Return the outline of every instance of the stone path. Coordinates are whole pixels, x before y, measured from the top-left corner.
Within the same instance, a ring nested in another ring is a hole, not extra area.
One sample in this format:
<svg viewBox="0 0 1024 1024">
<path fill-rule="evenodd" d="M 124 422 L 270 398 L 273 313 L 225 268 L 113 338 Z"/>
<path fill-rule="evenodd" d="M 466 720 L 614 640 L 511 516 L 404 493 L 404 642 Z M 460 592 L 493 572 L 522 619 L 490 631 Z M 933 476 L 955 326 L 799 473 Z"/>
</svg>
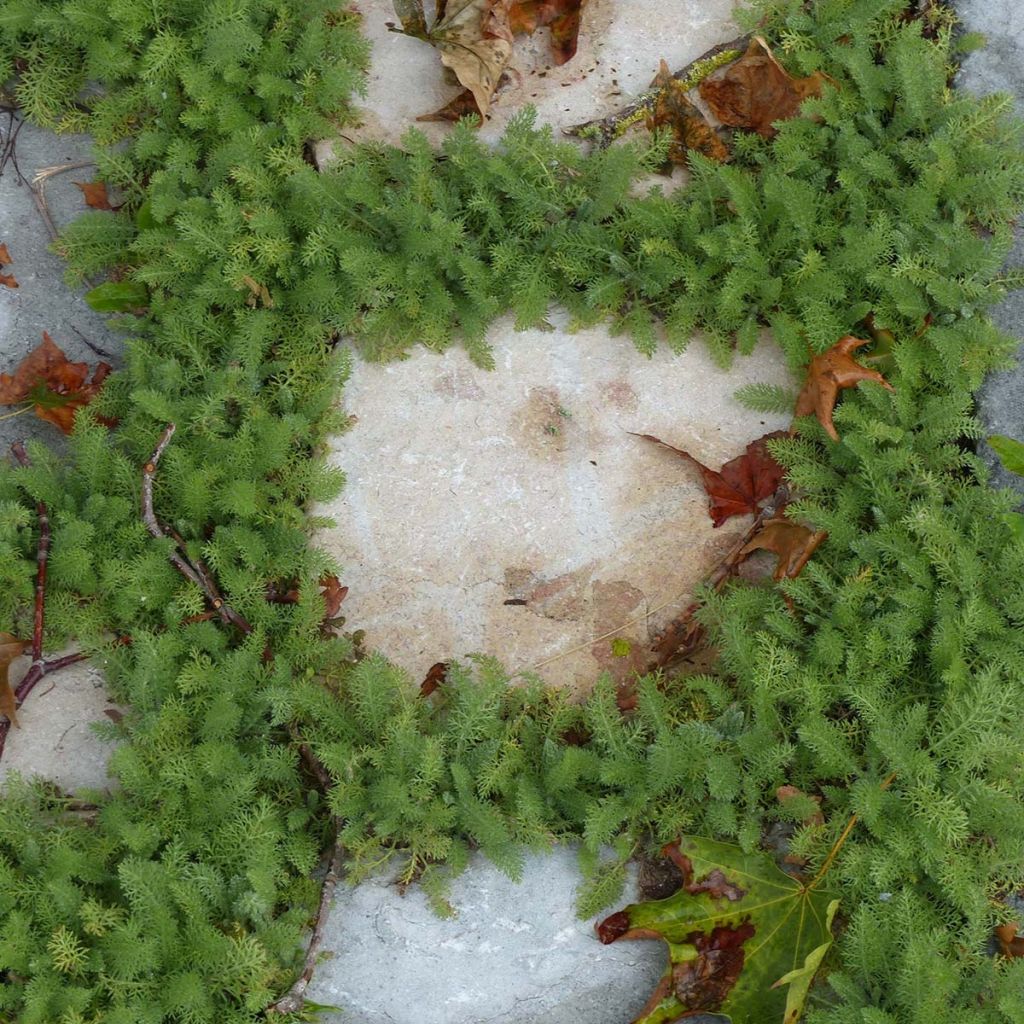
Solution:
<svg viewBox="0 0 1024 1024">
<path fill-rule="evenodd" d="M 339 443 L 336 458 L 353 476 L 332 542 L 349 557 L 350 574 L 371 572 L 363 540 L 379 528 L 355 512 L 360 501 L 370 513 L 376 487 L 408 486 L 413 477 L 402 455 L 415 454 L 434 475 L 423 477 L 422 493 L 450 511 L 456 467 L 451 444 L 470 417 L 476 440 L 510 435 L 518 415 L 518 441 L 555 495 L 560 514 L 575 524 L 582 496 L 604 489 L 607 512 L 590 519 L 584 506 L 574 562 L 546 569 L 543 547 L 532 564 L 506 557 L 478 589 L 519 594 L 574 573 L 597 551 L 603 559 L 618 557 L 614 537 L 635 544 L 628 513 L 631 494 L 661 544 L 677 529 L 691 537 L 672 516 L 688 508 L 699 521 L 702 503 L 684 467 L 622 435 L 628 429 L 659 431 L 682 444 L 701 444 L 710 463 L 730 456 L 736 443 L 772 426 L 740 419 L 729 398 L 740 377 L 713 376 L 696 345 L 683 372 L 651 403 L 649 374 L 669 374 L 660 360 L 650 364 L 631 352 L 626 342 L 565 335 L 517 338 L 498 331 L 494 342 L 515 364 L 483 379 L 455 351 L 442 358 L 424 353 L 393 367 L 358 367 L 346 400 L 351 410 L 366 407 L 365 419 Z M 456 921 L 434 919 L 415 889 L 403 896 L 383 878 L 340 893 L 329 923 L 326 947 L 336 954 L 319 967 L 313 997 L 350 1008 L 329 1020 L 354 1024 L 622 1024 L 642 1003 L 661 970 L 664 954 L 655 942 L 600 946 L 587 923 L 572 916 L 572 892 L 578 880 L 572 851 L 560 850 L 549 856 L 529 858 L 524 884 L 516 886 L 480 860 L 455 885 Z M 47 239 L 27 194 L 10 169 L 0 179 L 0 237 L 10 248 L 21 289 L 0 292 L 0 369 L 8 369 L 31 349 L 45 327 L 75 360 L 96 358 L 70 327 L 115 354 L 118 342 L 63 283 L 61 261 L 46 252 Z M 24 728 L 11 734 L 0 769 L 0 781 L 12 770 L 47 775 L 68 788 L 104 785 L 107 751 L 87 727 L 108 706 L 96 668 L 76 667 L 54 677 L 52 691 L 42 684 L 22 713 Z M 989 49 L 969 56 L 960 83 L 976 91 L 1010 90 L 1024 109 L 1024 14 L 1013 0 L 962 0 L 957 6 L 968 27 L 988 33 Z M 415 372 L 426 382 L 419 400 L 436 422 L 434 434 L 412 434 L 376 482 L 363 474 L 370 450 L 357 429 L 385 430 L 370 411 L 379 387 L 398 397 L 413 384 Z M 651 62 L 622 63 L 630 77 L 616 76 L 625 93 L 642 91 L 659 56 L 678 67 L 730 33 L 727 0 L 693 3 L 694 24 L 679 19 L 650 51 Z M 990 430 L 1024 437 L 1024 371 L 992 377 L 978 399 Z M 88 158 L 87 139 L 54 137 L 25 127 L 19 140 L 22 171 Z M 415 535 L 395 530 L 376 545 L 402 544 L 403 586 L 440 586 L 425 567 L 406 572 L 418 548 Z M 82 207 L 66 175 L 49 188 L 55 218 L 62 224 Z M 0 422 L 0 448 L 19 437 L 56 435 L 29 415 Z M 451 624 L 451 649 L 488 644 L 493 636 L 470 628 L 473 611 Z M 1024 292 L 1017 292 L 995 312 L 1003 327 L 1024 334 Z M 390 635 L 412 672 L 433 652 L 411 632 L 404 640 Z M 592 606 L 587 628 L 599 626 L 597 583 L 629 580 L 617 570 L 606 578 L 595 568 L 582 590 Z M 508 387 L 501 420 L 476 425 L 472 403 L 504 401 L 497 392 Z M 403 48 L 400 63 L 412 61 L 411 43 L 377 25 L 369 31 L 378 44 Z M 549 611 L 572 603 L 581 588 L 568 584 L 561 598 L 556 588 L 542 599 Z M 390 87 L 381 75 L 371 80 L 370 103 L 378 108 Z M 596 75 L 579 93 L 601 98 L 611 82 Z M 535 630 L 568 620 L 501 605 L 536 618 Z M 530 377 L 527 355 L 545 357 L 544 376 Z M 429 109 L 434 97 L 405 91 L 406 103 Z M 623 614 L 641 611 L 665 593 L 653 590 Z M 459 519 L 435 535 L 463 542 Z M 436 58 L 417 43 L 419 67 L 436 69 Z M 373 629 L 392 629 L 368 603 L 365 611 Z M 504 479 L 492 470 L 490 480 L 477 469 L 477 484 L 497 486 Z M 389 0 L 363 0 L 363 10 L 382 12 Z M 751 372 L 780 373 L 777 365 L 746 363 Z M 1024 264 L 1024 234 L 1019 234 L 1013 263 Z M 354 587 L 350 601 L 372 600 L 367 588 Z M 454 591 L 429 594 L 427 604 L 448 601 Z M 651 476 L 668 481 L 652 500 Z M 593 10 L 611 12 L 611 0 L 594 0 Z M 438 482 L 446 469 L 451 503 Z M 593 667 L 560 668 L 563 678 Z M 719 419 L 710 415 L 715 400 L 723 402 Z M 619 478 L 600 472 L 618 463 Z M 662 0 L 631 0 L 630 8 Z M 548 637 L 554 651 L 565 637 Z M 557 386 L 557 396 L 534 391 Z M 526 570 L 507 577 L 503 568 Z"/>
</svg>

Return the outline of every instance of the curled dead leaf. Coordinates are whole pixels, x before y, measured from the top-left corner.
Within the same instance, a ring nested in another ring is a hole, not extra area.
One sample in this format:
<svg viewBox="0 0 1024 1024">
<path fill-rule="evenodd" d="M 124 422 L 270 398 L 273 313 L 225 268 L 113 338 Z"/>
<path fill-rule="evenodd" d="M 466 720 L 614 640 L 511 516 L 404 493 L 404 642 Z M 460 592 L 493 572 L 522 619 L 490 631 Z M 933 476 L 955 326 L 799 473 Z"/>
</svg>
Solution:
<svg viewBox="0 0 1024 1024">
<path fill-rule="evenodd" d="M 89 367 L 85 362 L 70 362 L 66 355 L 52 340 L 48 333 L 44 331 L 42 343 L 20 363 L 13 374 L 0 373 L 0 405 L 9 405 L 27 401 L 33 403 L 37 417 L 54 424 L 66 434 L 71 433 L 78 410 L 92 402 L 112 368 L 107 362 L 98 362 L 89 381 Z"/>
<path fill-rule="evenodd" d="M 777 556 L 777 564 L 773 575 L 774 579 L 795 578 L 799 575 L 815 550 L 829 535 L 824 531 L 813 531 L 788 519 L 778 518 L 767 521 L 762 528 L 741 550 L 740 554 L 745 556 L 758 549 L 769 551 Z"/>
<path fill-rule="evenodd" d="M 1014 958 L 1024 957 L 1024 936 L 1019 935 L 1020 926 L 1019 922 L 1011 922 L 995 927 L 994 933 L 1003 956 Z"/>
<path fill-rule="evenodd" d="M 13 262 L 6 244 L 0 242 L 0 269 L 4 266 L 9 265 Z M 0 285 L 10 288 L 18 288 L 19 284 L 13 275 L 0 272 Z"/>
<path fill-rule="evenodd" d="M 716 528 L 731 517 L 758 511 L 761 503 L 772 496 L 781 484 L 784 471 L 768 450 L 767 441 L 786 436 L 784 432 L 772 432 L 748 444 L 744 453 L 724 464 L 718 472 L 712 470 L 684 450 L 676 448 L 653 436 L 646 434 L 634 435 L 653 442 L 681 456 L 699 469 L 709 501 L 709 515 Z"/>
<path fill-rule="evenodd" d="M 428 697 L 433 693 L 446 681 L 449 668 L 449 662 L 436 662 L 428 671 L 423 681 L 420 686 L 420 697 Z"/>
<path fill-rule="evenodd" d="M 667 128 L 672 131 L 674 140 L 669 150 L 669 158 L 674 164 L 685 164 L 688 150 L 694 150 L 712 159 L 724 162 L 730 158 L 729 150 L 704 115 L 689 99 L 686 94 L 685 83 L 675 78 L 666 62 L 662 59 L 659 71 L 651 83 L 651 88 L 658 90 L 647 116 L 646 124 L 648 129 Z"/>
<path fill-rule="evenodd" d="M 558 66 L 566 63 L 576 55 L 582 10 L 587 0 L 514 0 L 510 9 L 510 26 L 514 34 L 531 34 L 541 27 L 550 27 L 553 60 Z"/>
<path fill-rule="evenodd" d="M 699 93 L 719 121 L 731 127 L 752 130 L 769 139 L 777 133 L 773 123 L 797 116 L 804 99 L 820 95 L 823 84 L 833 81 L 820 71 L 804 78 L 795 78 L 779 63 L 763 38 L 755 37 L 742 57 L 705 78 L 699 85 Z"/>
<path fill-rule="evenodd" d="M 88 207 L 99 210 L 114 211 L 120 208 L 120 206 L 113 206 L 110 202 L 106 183 L 98 180 L 90 183 L 73 182 L 81 191 Z"/>
<path fill-rule="evenodd" d="M 797 400 L 794 412 L 796 417 L 814 414 L 831 438 L 838 441 L 839 437 L 833 422 L 833 413 L 840 389 L 853 387 L 864 381 L 872 381 L 890 390 L 894 390 L 879 371 L 862 366 L 853 359 L 852 354 L 855 350 L 870 343 L 870 339 L 860 339 L 847 334 L 825 352 L 812 358 L 808 366 L 806 380 Z"/>
<path fill-rule="evenodd" d="M 17 702 L 15 694 L 9 680 L 9 673 L 12 662 L 24 652 L 27 642 L 18 639 L 9 633 L 0 632 L 0 713 L 7 717 L 13 726 L 20 728 L 16 712 Z"/>
</svg>

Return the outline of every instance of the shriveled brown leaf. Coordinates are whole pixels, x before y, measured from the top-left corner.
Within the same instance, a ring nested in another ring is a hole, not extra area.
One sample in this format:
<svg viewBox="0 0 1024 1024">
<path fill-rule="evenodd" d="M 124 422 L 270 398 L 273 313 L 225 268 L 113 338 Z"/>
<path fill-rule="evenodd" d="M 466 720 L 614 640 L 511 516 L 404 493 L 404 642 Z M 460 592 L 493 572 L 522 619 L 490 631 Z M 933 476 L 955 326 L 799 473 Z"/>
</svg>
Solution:
<svg viewBox="0 0 1024 1024">
<path fill-rule="evenodd" d="M 449 668 L 449 663 L 445 662 L 436 662 L 428 671 L 423 681 L 420 686 L 420 697 L 428 697 L 433 693 L 446 681 Z"/>
<path fill-rule="evenodd" d="M 461 84 L 471 92 L 482 115 L 486 115 L 495 90 L 512 53 L 512 33 L 509 23 L 509 8 L 512 0 L 456 0 L 446 11 L 444 18 L 435 25 L 428 38 L 440 50 L 442 63 L 453 71 Z"/>
<path fill-rule="evenodd" d="M 35 406 L 36 416 L 57 426 L 67 435 L 71 432 L 77 412 L 95 397 L 112 368 L 105 362 L 98 363 L 89 381 L 89 366 L 83 362 L 71 362 L 45 331 L 42 343 L 21 362 L 13 374 L 0 373 L 0 405 L 9 405 L 29 401 Z"/>
<path fill-rule="evenodd" d="M 675 164 L 685 164 L 687 151 L 694 150 L 714 160 L 725 162 L 730 156 L 728 148 L 701 112 L 687 97 L 684 83 L 675 78 L 666 62 L 662 59 L 659 71 L 650 86 L 658 91 L 647 116 L 647 128 L 652 131 L 658 128 L 667 128 L 673 132 L 674 140 L 669 150 L 669 158 Z"/>
<path fill-rule="evenodd" d="M 814 357 L 809 364 L 805 383 L 797 399 L 795 410 L 796 417 L 814 414 L 832 439 L 838 441 L 839 436 L 833 423 L 833 414 L 839 390 L 856 386 L 862 381 L 873 381 L 890 390 L 894 390 L 879 371 L 862 366 L 853 359 L 852 354 L 855 350 L 871 342 L 867 339 L 860 339 L 848 334 L 822 354 Z"/>
<path fill-rule="evenodd" d="M 337 575 L 331 574 L 325 574 L 320 579 L 321 595 L 325 602 L 325 619 L 331 619 L 337 616 L 341 605 L 348 593 L 348 587 L 341 585 Z"/>
<path fill-rule="evenodd" d="M 797 798 L 807 798 L 807 794 L 803 793 L 799 788 L 792 785 L 787 784 L 778 787 L 776 791 L 776 798 L 783 806 L 787 801 Z M 804 819 L 804 824 L 819 826 L 824 824 L 824 817 L 820 809 Z M 819 806 L 821 802 L 821 796 L 815 795 L 808 797 Z"/>
<path fill-rule="evenodd" d="M 392 0 L 395 11 L 401 22 L 404 33 L 419 38 L 425 38 L 427 33 L 426 18 L 423 4 L 423 0 Z"/>
<path fill-rule="evenodd" d="M 1003 956 L 1014 958 L 1024 957 L 1024 936 L 1018 935 L 1021 925 L 1017 922 L 1012 922 L 995 927 L 994 932 Z"/>
<path fill-rule="evenodd" d="M 743 57 L 708 76 L 699 85 L 700 94 L 718 120 L 731 127 L 752 130 L 769 139 L 776 134 L 775 122 L 796 116 L 804 99 L 820 95 L 823 84 L 831 80 L 820 71 L 804 78 L 795 78 L 778 62 L 764 39 L 755 36 Z"/>
<path fill-rule="evenodd" d="M 20 728 L 16 712 L 16 697 L 13 689 L 9 681 L 9 672 L 11 664 L 17 657 L 21 655 L 27 645 L 27 641 L 19 640 L 10 633 L 0 632 L 0 713 L 6 716 L 13 726 Z"/>
<path fill-rule="evenodd" d="M 806 527 L 785 518 L 777 518 L 767 521 L 761 530 L 741 550 L 741 555 L 747 555 L 756 550 L 765 550 L 777 555 L 777 564 L 773 575 L 776 580 L 797 577 L 815 550 L 827 538 L 827 531 L 812 531 Z"/>
<path fill-rule="evenodd" d="M 0 285 L 10 288 L 18 288 L 19 284 L 13 275 L 0 272 Z M 0 242 L 0 268 L 13 262 L 6 244 Z"/>
<path fill-rule="evenodd" d="M 110 211 L 120 209 L 110 203 L 107 187 L 105 182 L 99 180 L 89 183 L 73 182 L 81 191 L 88 207 L 99 210 Z"/>
<path fill-rule="evenodd" d="M 786 436 L 784 432 L 772 432 L 748 444 L 745 453 L 724 464 L 718 472 L 712 470 L 684 450 L 669 445 L 655 436 L 646 434 L 635 435 L 655 443 L 681 456 L 699 469 L 709 500 L 709 514 L 716 528 L 732 516 L 756 512 L 761 502 L 773 495 L 781 483 L 784 471 L 768 450 L 766 443 L 770 439 Z"/>
<path fill-rule="evenodd" d="M 464 89 L 443 107 L 431 113 L 418 116 L 416 120 L 420 122 L 437 122 L 441 121 L 456 122 L 466 116 L 481 115 L 473 93 L 470 89 Z"/>
<path fill-rule="evenodd" d="M 551 31 L 551 45 L 554 62 L 558 65 L 565 64 L 576 55 L 582 10 L 587 0 L 514 0 L 510 10 L 510 27 L 514 33 L 531 34 L 541 27 L 549 27 Z"/>
</svg>

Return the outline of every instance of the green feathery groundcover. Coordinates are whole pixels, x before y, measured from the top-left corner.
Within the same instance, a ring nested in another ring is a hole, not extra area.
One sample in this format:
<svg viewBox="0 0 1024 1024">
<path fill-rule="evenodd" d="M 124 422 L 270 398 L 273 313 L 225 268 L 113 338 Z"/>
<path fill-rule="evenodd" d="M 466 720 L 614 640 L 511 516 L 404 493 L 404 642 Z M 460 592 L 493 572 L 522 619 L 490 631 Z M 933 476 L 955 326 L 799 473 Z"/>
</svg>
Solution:
<svg viewBox="0 0 1024 1024">
<path fill-rule="evenodd" d="M 291 984 L 318 889 L 309 876 L 337 821 L 354 880 L 393 857 L 444 907 L 445 882 L 477 847 L 515 876 L 525 848 L 582 839 L 585 915 L 618 898 L 626 856 L 684 832 L 732 840 L 752 851 L 774 817 L 804 814 L 773 796 L 782 783 L 822 797 L 825 827 L 798 826 L 792 849 L 818 868 L 852 812 L 859 822 L 830 871 L 839 935 L 806 1014 L 811 1024 L 981 1024 L 1024 1021 L 1024 963 L 989 956 L 991 926 L 1009 915 L 997 897 L 1024 884 L 1024 546 L 1007 525 L 1012 498 L 986 487 L 971 394 L 1012 349 L 983 313 L 1010 282 L 999 273 L 1024 191 L 1024 152 L 1006 98 L 976 100 L 948 88 L 958 48 L 944 11 L 906 18 L 906 0 L 781 0 L 759 6 L 763 31 L 795 74 L 824 70 L 836 83 L 770 140 L 743 136 L 728 167 L 693 158 L 693 185 L 679 195 L 629 195 L 629 183 L 665 151 L 622 144 L 587 156 L 520 115 L 494 151 L 457 127 L 438 155 L 415 133 L 400 148 L 364 145 L 321 174 L 304 160 L 304 146 L 349 119 L 367 55 L 356 16 L 314 0 L 5 0 L 0 7 L 0 76 L 35 123 L 96 135 L 100 177 L 125 189 L 125 210 L 82 216 L 60 243 L 78 276 L 112 267 L 149 290 L 149 313 L 131 321 L 126 364 L 78 421 L 67 460 L 32 446 L 32 466 L 0 470 L 0 627 L 29 634 L 39 499 L 48 503 L 53 532 L 47 607 L 47 650 L 73 640 L 105 671 L 112 697 L 130 707 L 111 766 L 120 787 L 85 818 L 43 782 L 9 782 L 0 809 L 0 1020 L 25 1024 L 236 1024 L 253 1020 Z M 333 496 L 342 482 L 323 462 L 327 438 L 345 427 L 336 403 L 347 366 L 334 341 L 348 335 L 372 358 L 460 341 L 486 365 L 485 326 L 509 308 L 522 326 L 539 322 L 556 302 L 582 323 L 608 320 L 650 351 L 662 329 L 677 349 L 698 329 L 723 363 L 769 328 L 796 371 L 871 313 L 896 339 L 884 358 L 894 393 L 870 386 L 844 393 L 835 444 L 813 420 L 774 446 L 800 496 L 787 513 L 830 535 L 799 579 L 710 595 L 702 617 L 722 655 L 714 675 L 641 682 L 638 712 L 624 720 L 606 682 L 581 706 L 537 686 L 509 689 L 501 667 L 484 657 L 458 667 L 429 701 L 380 656 L 361 657 L 351 638 L 323 634 L 319 577 L 336 569 L 311 542 L 310 503 Z M 156 512 L 209 567 L 251 633 L 205 617 L 205 596 L 169 562 L 171 540 L 153 540 L 139 515 L 143 468 L 168 422 L 178 425 L 153 480 Z M 324 798 L 300 763 L 298 742 L 309 743 L 335 783 Z M 298 587 L 297 604 L 267 601 L 269 587 Z"/>
</svg>

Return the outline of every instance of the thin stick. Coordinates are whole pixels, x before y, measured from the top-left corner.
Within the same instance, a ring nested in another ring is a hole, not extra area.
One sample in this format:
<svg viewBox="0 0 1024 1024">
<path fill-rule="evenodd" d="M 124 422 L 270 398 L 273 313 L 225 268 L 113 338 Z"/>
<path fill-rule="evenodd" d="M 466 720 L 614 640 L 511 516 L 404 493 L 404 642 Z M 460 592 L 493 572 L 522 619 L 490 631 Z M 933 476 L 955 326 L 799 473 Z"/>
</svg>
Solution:
<svg viewBox="0 0 1024 1024">
<path fill-rule="evenodd" d="M 299 1012 L 303 1007 L 305 1000 L 305 992 L 312 978 L 323 940 L 327 917 L 335 892 L 343 855 L 343 847 L 336 838 L 327 873 L 322 887 L 319 905 L 313 930 L 307 950 L 302 973 L 285 995 L 267 1008 L 266 1014 L 290 1014 Z"/>
<path fill-rule="evenodd" d="M 174 435 L 176 428 L 175 423 L 169 423 L 164 429 L 152 454 L 142 469 L 142 519 L 149 533 L 156 539 L 171 540 L 175 546 L 169 553 L 169 559 L 182 575 L 199 588 L 223 621 L 234 626 L 247 636 L 254 628 L 223 597 L 208 570 L 201 560 L 193 560 L 188 554 L 184 540 L 172 530 L 165 529 L 156 517 L 153 502 L 153 488 L 155 476 L 160 460 Z"/>
<path fill-rule="evenodd" d="M 805 889 L 809 890 L 817 886 L 827 873 L 839 852 L 847 840 L 858 820 L 858 816 L 855 812 L 850 818 L 839 837 L 834 844 L 818 872 Z M 889 788 L 896 777 L 897 773 L 893 771 L 878 787 L 883 791 Z"/>
<path fill-rule="evenodd" d="M 631 124 L 653 109 L 656 101 L 662 90 L 660 86 L 645 93 L 637 100 L 620 111 L 607 117 L 586 122 L 565 129 L 565 134 L 577 136 L 595 133 L 597 143 L 602 149 L 608 146 L 620 135 L 620 126 Z M 745 51 L 752 37 L 748 34 L 710 48 L 690 63 L 672 74 L 672 79 L 678 81 L 686 79 L 698 65 L 728 51 Z"/>
<path fill-rule="evenodd" d="M 48 508 L 45 502 L 38 501 L 36 507 L 39 529 L 39 539 L 37 551 L 37 565 L 32 643 L 32 658 L 34 664 L 40 662 L 42 658 L 45 611 L 45 597 L 48 562 L 51 538 Z M 21 467 L 29 468 L 32 464 L 22 441 L 17 441 L 11 445 L 11 453 Z"/>
</svg>

